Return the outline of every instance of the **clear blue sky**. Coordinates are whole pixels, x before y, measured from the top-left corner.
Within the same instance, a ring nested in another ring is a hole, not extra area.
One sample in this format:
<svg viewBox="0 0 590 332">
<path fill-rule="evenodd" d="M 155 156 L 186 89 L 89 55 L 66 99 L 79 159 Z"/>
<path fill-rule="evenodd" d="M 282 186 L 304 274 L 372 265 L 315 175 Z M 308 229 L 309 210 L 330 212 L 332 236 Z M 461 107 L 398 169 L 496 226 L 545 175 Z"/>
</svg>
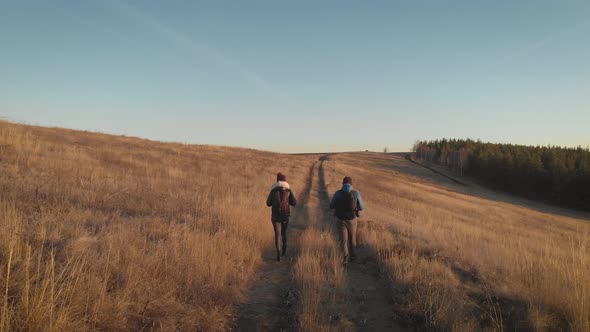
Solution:
<svg viewBox="0 0 590 332">
<path fill-rule="evenodd" d="M 380 149 L 408 150 L 417 139 L 456 137 L 525 144 L 590 145 L 590 1 L 259 1 L 246 3 L 241 1 L 20 1 L 0 0 L 0 116 L 8 120 L 144 137 L 158 140 L 251 147 L 284 152 Z"/>
</svg>

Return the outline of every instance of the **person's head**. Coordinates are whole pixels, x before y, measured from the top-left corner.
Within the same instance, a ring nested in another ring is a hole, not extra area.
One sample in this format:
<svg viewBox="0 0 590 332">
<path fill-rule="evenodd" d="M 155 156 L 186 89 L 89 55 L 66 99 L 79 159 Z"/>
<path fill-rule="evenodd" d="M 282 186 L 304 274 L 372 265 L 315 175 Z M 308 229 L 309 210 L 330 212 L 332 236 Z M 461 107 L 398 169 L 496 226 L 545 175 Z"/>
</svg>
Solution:
<svg viewBox="0 0 590 332">
<path fill-rule="evenodd" d="M 349 176 L 347 176 L 343 178 L 343 180 L 342 184 L 345 185 L 343 184 L 348 184 L 352 185 L 352 178 Z"/>
<path fill-rule="evenodd" d="M 286 176 L 280 172 L 278 173 L 277 174 L 277 181 L 286 181 Z"/>
</svg>

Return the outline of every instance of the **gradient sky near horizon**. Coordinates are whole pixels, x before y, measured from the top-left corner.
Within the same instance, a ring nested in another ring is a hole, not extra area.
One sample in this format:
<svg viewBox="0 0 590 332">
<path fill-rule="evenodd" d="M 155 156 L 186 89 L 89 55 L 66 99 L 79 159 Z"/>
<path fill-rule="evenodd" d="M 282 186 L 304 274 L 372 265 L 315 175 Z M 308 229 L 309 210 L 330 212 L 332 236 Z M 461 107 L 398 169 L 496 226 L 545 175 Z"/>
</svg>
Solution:
<svg viewBox="0 0 590 332">
<path fill-rule="evenodd" d="M 13 121 L 136 136 L 165 141 L 250 147 L 281 152 L 308 152 L 358 150 L 408 151 L 416 140 L 450 137 L 535 145 L 590 146 L 590 1 L 255 1 L 247 2 L 211 1 L 1 1 L 0 6 L 0 117 Z"/>
</svg>

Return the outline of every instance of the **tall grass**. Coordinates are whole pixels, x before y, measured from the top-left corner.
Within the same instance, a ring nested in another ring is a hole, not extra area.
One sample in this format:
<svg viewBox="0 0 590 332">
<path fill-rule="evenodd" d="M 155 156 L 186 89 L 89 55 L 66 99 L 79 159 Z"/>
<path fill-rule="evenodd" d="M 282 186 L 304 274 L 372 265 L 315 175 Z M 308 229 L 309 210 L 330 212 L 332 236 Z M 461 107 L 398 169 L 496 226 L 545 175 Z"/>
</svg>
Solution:
<svg viewBox="0 0 590 332">
<path fill-rule="evenodd" d="M 346 292 L 345 283 L 341 260 L 332 234 L 315 229 L 309 229 L 302 236 L 301 241 L 302 251 L 294 266 L 294 277 L 299 287 L 300 295 L 299 312 L 298 319 L 300 330 L 305 331 L 347 331 L 353 329 L 352 322 L 347 319 L 348 309 L 346 304 L 349 299 Z"/>
<path fill-rule="evenodd" d="M 336 183 L 345 175 L 353 176 L 356 186 L 362 193 L 368 207 L 359 229 L 360 241 L 370 247 L 388 273 L 397 310 L 410 324 L 443 330 L 516 329 L 589 331 L 590 327 L 590 226 L 587 221 L 534 210 L 526 207 L 463 194 L 461 187 L 449 184 L 441 185 L 423 180 L 432 176 L 427 169 L 423 175 L 400 156 L 373 154 L 345 154 L 332 157 L 326 164 L 329 182 Z"/>
<path fill-rule="evenodd" d="M 258 268 L 264 250 L 272 250 L 272 230 L 264 201 L 277 170 L 292 176 L 291 186 L 303 189 L 305 177 L 318 156 L 290 156 L 243 149 L 158 143 L 134 138 L 12 124 L 0 121 L 0 330 L 195 330 L 222 331 L 232 327 L 236 309 Z M 390 281 L 393 310 L 414 327 L 461 331 L 516 329 L 590 331 L 590 225 L 585 221 L 463 193 L 462 188 L 425 181 L 431 176 L 396 156 L 376 154 L 342 154 L 324 162 L 325 185 L 314 179 L 306 207 L 308 226 L 299 239 L 300 252 L 293 267 L 294 279 L 300 291 L 297 315 L 300 329 L 308 331 L 351 330 L 350 300 L 335 235 L 328 225 L 334 222 L 323 210 L 322 190 L 337 191 L 343 175 L 352 176 L 368 207 L 359 225 L 359 241 L 370 249 Z"/>
<path fill-rule="evenodd" d="M 1 330 L 144 330 L 149 329 L 222 331 L 231 327 L 237 303 L 244 300 L 244 292 L 261 262 L 261 253 L 273 244 L 268 210 L 264 204 L 269 187 L 277 171 L 305 174 L 313 160 L 307 157 L 288 156 L 243 149 L 159 143 L 133 138 L 19 125 L 0 121 L 0 276 Z"/>
</svg>

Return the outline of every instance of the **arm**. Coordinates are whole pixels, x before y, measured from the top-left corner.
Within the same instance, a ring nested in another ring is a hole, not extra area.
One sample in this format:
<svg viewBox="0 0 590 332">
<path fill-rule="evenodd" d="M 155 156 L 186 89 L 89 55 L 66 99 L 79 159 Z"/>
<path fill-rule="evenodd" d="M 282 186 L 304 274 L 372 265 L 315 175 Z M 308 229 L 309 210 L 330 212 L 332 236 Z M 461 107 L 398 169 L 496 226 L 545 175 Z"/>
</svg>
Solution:
<svg viewBox="0 0 590 332">
<path fill-rule="evenodd" d="M 355 193 L 356 194 L 357 202 L 357 207 L 359 211 L 364 210 L 365 206 L 360 194 L 357 190 Z"/>
<path fill-rule="evenodd" d="M 339 191 L 335 192 L 331 200 L 330 205 L 329 204 L 330 209 L 334 209 L 335 208 L 335 204 L 337 200 L 339 192 L 337 192 Z"/>
<path fill-rule="evenodd" d="M 271 201 L 272 195 L 272 189 L 269 194 L 267 199 L 266 204 L 268 207 L 272 206 L 272 199 Z"/>
<path fill-rule="evenodd" d="M 290 191 L 289 199 L 289 203 L 291 206 L 295 206 L 297 203 L 297 201 L 294 193 L 292 192 L 294 191 Z"/>
</svg>

